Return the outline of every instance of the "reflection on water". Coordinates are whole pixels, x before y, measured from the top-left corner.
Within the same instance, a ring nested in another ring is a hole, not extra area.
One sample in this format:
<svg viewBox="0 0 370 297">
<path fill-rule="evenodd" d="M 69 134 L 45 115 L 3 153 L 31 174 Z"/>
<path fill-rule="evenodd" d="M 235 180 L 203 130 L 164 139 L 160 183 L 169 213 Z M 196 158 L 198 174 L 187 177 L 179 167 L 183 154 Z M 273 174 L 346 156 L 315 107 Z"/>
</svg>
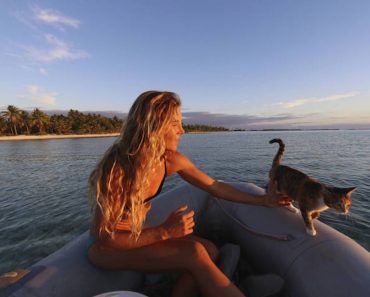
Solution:
<svg viewBox="0 0 370 297">
<path fill-rule="evenodd" d="M 90 210 L 87 197 L 87 177 L 103 153 L 113 142 L 115 138 L 92 138 L 90 139 L 65 139 L 34 141 L 0 142 L 0 243 L 0 273 L 19 267 L 26 267 L 56 250 L 88 228 L 90 217 Z M 370 251 L 370 180 L 368 176 L 370 169 L 370 131 L 285 131 L 283 132 L 245 132 L 198 134 L 187 134 L 183 136 L 179 150 L 184 153 L 201 169 L 215 178 L 230 181 L 249 181 L 261 186 L 266 185 L 268 172 L 278 147 L 267 143 L 270 139 L 280 137 L 286 142 L 286 149 L 283 160 L 284 164 L 297 168 L 325 183 L 340 186 L 358 186 L 357 191 L 353 195 L 353 201 L 350 215 L 346 216 L 340 215 L 330 210 L 322 214 L 320 220 L 349 236 Z M 182 182 L 177 176 L 170 176 L 164 186 L 164 192 Z"/>
</svg>

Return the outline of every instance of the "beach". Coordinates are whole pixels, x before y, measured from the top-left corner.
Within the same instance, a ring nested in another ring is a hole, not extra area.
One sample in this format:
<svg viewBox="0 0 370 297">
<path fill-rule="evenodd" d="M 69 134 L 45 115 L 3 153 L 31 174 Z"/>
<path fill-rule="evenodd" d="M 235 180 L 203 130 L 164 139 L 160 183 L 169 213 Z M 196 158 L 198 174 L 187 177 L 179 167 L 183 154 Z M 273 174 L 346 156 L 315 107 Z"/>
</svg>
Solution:
<svg viewBox="0 0 370 297">
<path fill-rule="evenodd" d="M 58 139 L 79 138 L 87 138 L 108 137 L 115 137 L 119 136 L 119 133 L 109 133 L 107 134 L 83 134 L 79 135 L 75 134 L 61 135 L 52 134 L 42 135 L 27 135 L 7 136 L 0 136 L 0 141 L 13 141 L 34 140 L 39 140 Z"/>
<path fill-rule="evenodd" d="M 38 140 L 59 139 L 80 138 L 88 138 L 109 137 L 116 137 L 120 135 L 120 133 L 109 133 L 107 134 L 74 134 L 58 135 L 54 134 L 40 135 L 28 135 L 6 136 L 0 136 L 0 141 L 13 141 L 34 140 Z M 208 132 L 204 131 L 194 131 L 190 132 L 185 132 L 188 134 L 198 134 L 213 133 L 226 132 L 224 131 L 212 131 Z"/>
</svg>

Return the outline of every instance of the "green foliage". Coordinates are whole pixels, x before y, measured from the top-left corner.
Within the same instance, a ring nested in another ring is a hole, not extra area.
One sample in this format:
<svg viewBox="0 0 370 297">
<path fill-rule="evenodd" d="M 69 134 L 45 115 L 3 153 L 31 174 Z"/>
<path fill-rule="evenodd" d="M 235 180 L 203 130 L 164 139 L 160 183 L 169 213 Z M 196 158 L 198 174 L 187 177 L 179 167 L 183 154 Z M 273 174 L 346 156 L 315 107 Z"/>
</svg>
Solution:
<svg viewBox="0 0 370 297">
<path fill-rule="evenodd" d="M 5 120 L 1 115 L 0 118 L 0 136 L 4 131 L 5 133 L 6 127 L 7 129 L 7 124 Z"/>
<path fill-rule="evenodd" d="M 51 134 L 92 134 L 115 133 L 120 132 L 123 122 L 123 120 L 116 118 L 118 117 L 109 118 L 96 114 L 84 114 L 76 110 L 70 110 L 67 116 L 54 114 L 55 115 L 49 116 L 38 108 L 29 113 L 12 106 L 8 106 L 7 110 L 1 112 L 0 123 L 0 135 L 5 135 L 30 134 L 36 135 Z"/>
<path fill-rule="evenodd" d="M 226 131 L 230 131 L 229 129 L 222 127 L 209 126 L 205 125 L 191 124 L 193 125 L 183 125 L 185 132 L 215 132 Z"/>
<path fill-rule="evenodd" d="M 47 130 L 50 119 L 49 116 L 37 108 L 31 113 L 31 118 L 32 130 L 33 134 L 44 134 L 46 131 Z"/>
<path fill-rule="evenodd" d="M 6 110 L 1 112 L 2 117 L 4 118 L 7 123 L 9 130 L 10 133 L 14 135 L 16 135 L 18 134 L 18 130 L 17 128 L 20 122 L 21 115 L 21 111 L 16 107 L 12 105 L 9 105 Z"/>
<path fill-rule="evenodd" d="M 32 120 L 29 113 L 26 111 L 21 110 L 20 113 L 20 124 L 19 124 L 21 131 L 22 134 L 30 134 L 30 128 L 32 125 Z"/>
<path fill-rule="evenodd" d="M 9 105 L 6 110 L 1 112 L 0 121 L 0 135 L 34 134 L 32 135 L 57 134 L 61 135 L 66 134 L 92 134 L 115 133 L 120 132 L 121 128 L 123 124 L 123 120 L 116 117 L 110 118 L 102 116 L 98 114 L 85 114 L 76 110 L 71 109 L 66 116 L 60 114 L 49 115 L 37 108 L 30 113 L 26 111 L 18 109 L 16 106 Z M 185 132 L 205 132 L 228 131 L 230 130 L 228 128 L 194 124 L 196 125 L 184 125 Z"/>
</svg>

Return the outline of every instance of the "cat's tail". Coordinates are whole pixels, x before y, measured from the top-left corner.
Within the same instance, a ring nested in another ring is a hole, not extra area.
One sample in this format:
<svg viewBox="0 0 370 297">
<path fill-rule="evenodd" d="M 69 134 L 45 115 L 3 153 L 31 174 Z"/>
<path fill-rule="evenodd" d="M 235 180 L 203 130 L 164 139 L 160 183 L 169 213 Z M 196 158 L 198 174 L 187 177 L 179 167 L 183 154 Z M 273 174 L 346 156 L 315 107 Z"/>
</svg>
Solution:
<svg viewBox="0 0 370 297">
<path fill-rule="evenodd" d="M 274 143 L 278 143 L 279 145 L 279 149 L 273 160 L 272 167 L 270 171 L 270 178 L 273 174 L 273 173 L 278 166 L 280 165 L 285 148 L 285 146 L 284 142 L 280 139 L 276 138 L 269 141 L 270 144 Z"/>
</svg>

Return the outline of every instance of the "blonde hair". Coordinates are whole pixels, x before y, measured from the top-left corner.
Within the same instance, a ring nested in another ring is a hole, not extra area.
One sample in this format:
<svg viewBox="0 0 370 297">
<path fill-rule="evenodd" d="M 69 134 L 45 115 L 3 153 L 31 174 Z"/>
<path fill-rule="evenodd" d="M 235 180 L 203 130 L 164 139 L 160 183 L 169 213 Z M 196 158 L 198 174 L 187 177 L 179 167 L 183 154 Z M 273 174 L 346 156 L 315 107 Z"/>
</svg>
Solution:
<svg viewBox="0 0 370 297">
<path fill-rule="evenodd" d="M 132 234 L 137 241 L 141 232 L 145 218 L 144 205 L 144 191 L 149 187 L 150 170 L 160 162 L 165 152 L 164 134 L 177 109 L 181 104 L 180 99 L 177 94 L 170 92 L 148 91 L 143 93 L 135 100 L 123 125 L 121 133 L 117 140 L 108 150 L 92 172 L 89 178 L 91 197 L 96 206 L 100 209 L 102 216 L 101 222 L 97 230 L 101 234 L 108 235 L 113 238 L 117 223 L 123 219 L 128 219 Z"/>
</svg>

